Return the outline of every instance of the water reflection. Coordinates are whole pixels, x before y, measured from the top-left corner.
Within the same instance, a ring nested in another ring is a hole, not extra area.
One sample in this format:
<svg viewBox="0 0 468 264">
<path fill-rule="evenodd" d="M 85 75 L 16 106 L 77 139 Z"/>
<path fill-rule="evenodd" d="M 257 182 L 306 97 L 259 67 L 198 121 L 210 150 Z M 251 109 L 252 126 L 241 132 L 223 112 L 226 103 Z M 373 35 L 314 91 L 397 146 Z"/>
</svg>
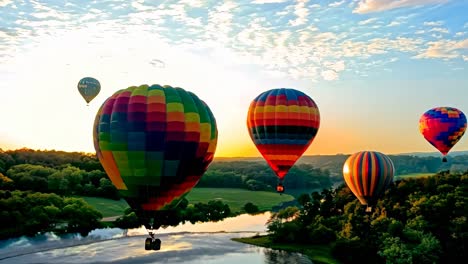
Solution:
<svg viewBox="0 0 468 264">
<path fill-rule="evenodd" d="M 159 234 L 163 234 L 181 232 L 232 232 L 246 231 L 257 232 L 261 233 L 266 232 L 266 223 L 271 215 L 270 211 L 265 213 L 256 215 L 251 215 L 245 214 L 234 217 L 227 218 L 221 221 L 217 222 L 209 222 L 193 224 L 189 222 L 179 225 L 175 227 L 170 226 L 165 228 L 161 228 L 156 232 Z M 147 233 L 146 229 L 143 226 L 142 228 L 129 230 L 127 234 L 130 236 L 139 235 L 146 235 Z"/>
<path fill-rule="evenodd" d="M 42 237 L 38 240 L 21 238 L 21 239 L 0 242 L 0 264 L 9 263 L 132 263 L 183 263 L 192 264 L 205 263 L 242 264 L 255 263 L 265 264 L 282 263 L 311 263 L 307 258 L 300 254 L 262 248 L 231 241 L 231 238 L 251 236 L 259 232 L 265 231 L 265 223 L 269 215 L 250 216 L 246 215 L 224 220 L 219 223 L 207 223 L 196 225 L 189 224 L 165 229 L 157 235 L 162 241 L 162 247 L 160 251 L 148 251 L 144 250 L 145 230 L 132 230 L 125 236 L 123 230 L 114 229 L 94 230 L 89 236 L 84 238 L 78 235 L 70 235 L 66 237 L 59 237 L 51 235 Z M 225 233 L 205 233 L 209 231 L 225 231 Z M 238 232 L 244 230 L 252 230 L 245 232 Z M 191 233 L 201 231 L 203 233 Z"/>
</svg>

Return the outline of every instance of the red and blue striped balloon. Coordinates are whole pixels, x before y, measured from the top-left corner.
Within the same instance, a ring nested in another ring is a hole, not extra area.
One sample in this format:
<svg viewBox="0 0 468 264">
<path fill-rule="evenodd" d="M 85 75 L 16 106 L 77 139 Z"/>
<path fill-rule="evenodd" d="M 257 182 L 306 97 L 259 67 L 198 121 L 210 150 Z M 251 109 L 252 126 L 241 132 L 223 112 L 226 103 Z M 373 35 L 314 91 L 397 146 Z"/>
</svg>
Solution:
<svg viewBox="0 0 468 264">
<path fill-rule="evenodd" d="M 307 149 L 314 139 L 318 131 L 320 123 L 320 116 L 318 108 L 314 101 L 309 96 L 302 92 L 294 89 L 286 88 L 280 88 L 263 92 L 253 100 L 250 106 L 247 119 L 247 125 L 249 133 L 254 143 L 269 165 L 276 174 L 279 179 L 282 180 L 297 160 Z"/>
</svg>

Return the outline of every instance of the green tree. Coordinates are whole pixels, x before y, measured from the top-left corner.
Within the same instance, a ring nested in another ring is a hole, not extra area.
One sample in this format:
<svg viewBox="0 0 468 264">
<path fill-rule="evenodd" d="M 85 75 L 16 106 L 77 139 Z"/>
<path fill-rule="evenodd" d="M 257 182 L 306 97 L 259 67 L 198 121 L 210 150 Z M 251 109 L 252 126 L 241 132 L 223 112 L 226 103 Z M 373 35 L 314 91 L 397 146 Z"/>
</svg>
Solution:
<svg viewBox="0 0 468 264">
<path fill-rule="evenodd" d="M 249 202 L 245 204 L 244 207 L 245 212 L 249 214 L 254 214 L 258 212 L 259 212 L 259 208 L 254 204 L 250 202 Z"/>
<path fill-rule="evenodd" d="M 386 263 L 391 264 L 412 264 L 413 262 L 412 253 L 405 243 L 403 243 L 399 237 L 387 237 L 383 242 L 383 248 L 377 253 L 384 258 Z"/>
</svg>

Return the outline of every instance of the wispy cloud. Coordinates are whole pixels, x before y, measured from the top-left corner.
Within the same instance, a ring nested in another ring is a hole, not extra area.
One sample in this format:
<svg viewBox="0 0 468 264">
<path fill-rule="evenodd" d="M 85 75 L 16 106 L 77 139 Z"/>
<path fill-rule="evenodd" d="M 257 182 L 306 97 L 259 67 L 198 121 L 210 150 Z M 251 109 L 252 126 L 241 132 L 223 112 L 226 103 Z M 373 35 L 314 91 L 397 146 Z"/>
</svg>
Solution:
<svg viewBox="0 0 468 264">
<path fill-rule="evenodd" d="M 429 21 L 422 23 L 426 26 L 441 26 L 445 23 L 442 21 Z"/>
<path fill-rule="evenodd" d="M 330 3 L 328 6 L 333 7 L 337 7 L 343 5 L 345 2 L 345 0 L 341 0 L 343 1 L 338 1 Z"/>
<path fill-rule="evenodd" d="M 435 27 L 437 28 L 433 28 L 428 31 L 431 32 L 437 32 L 447 34 L 449 33 L 449 30 L 447 28 Z"/>
<path fill-rule="evenodd" d="M 287 0 L 256 0 L 251 3 L 256 4 L 261 4 L 276 3 L 283 3 L 289 1 Z"/>
<path fill-rule="evenodd" d="M 377 21 L 377 18 L 371 18 L 366 20 L 360 21 L 357 23 L 360 25 L 366 25 L 374 22 Z"/>
<path fill-rule="evenodd" d="M 377 12 L 389 10 L 397 8 L 412 6 L 417 6 L 431 4 L 435 4 L 448 2 L 450 0 L 359 0 L 358 5 L 352 12 L 362 14 L 366 13 Z"/>
<path fill-rule="evenodd" d="M 393 21 L 386 26 L 390 27 L 397 26 L 401 24 L 401 22 L 397 21 Z"/>
<path fill-rule="evenodd" d="M 0 7 L 4 7 L 14 2 L 11 0 L 0 0 Z"/>
<path fill-rule="evenodd" d="M 463 36 L 459 28 L 455 28 L 447 21 L 433 21 L 421 22 L 418 17 L 418 11 L 404 12 L 390 20 L 384 16 L 363 17 L 350 14 L 356 3 L 385 3 L 389 1 L 355 1 L 351 9 L 346 8 L 340 16 L 335 16 L 332 9 L 326 4 L 319 5 L 307 0 L 258 0 L 251 4 L 240 3 L 236 1 L 210 2 L 199 0 L 166 1 L 161 4 L 140 0 L 128 2 L 123 0 L 110 0 L 106 4 L 111 8 L 103 8 L 102 4 L 95 2 L 87 3 L 86 7 L 80 6 L 76 1 L 61 5 L 34 1 L 26 2 L 27 7 L 16 13 L 7 7 L 8 12 L 14 12 L 9 16 L 19 18 L 6 27 L 0 23 L 0 58 L 17 56 L 21 51 L 43 41 L 48 36 L 60 37 L 71 32 L 88 32 L 91 36 L 76 37 L 77 41 L 91 50 L 105 39 L 112 39 L 115 35 L 135 36 L 132 32 L 138 32 L 143 36 L 149 35 L 158 36 L 158 41 L 179 49 L 203 55 L 207 58 L 218 58 L 219 63 L 228 63 L 260 67 L 270 75 L 312 80 L 337 80 L 344 71 L 359 71 L 363 74 L 374 67 L 380 67 L 390 61 L 388 57 L 403 56 L 418 58 L 439 58 L 444 59 L 459 58 L 464 54 L 459 47 L 448 51 L 447 44 L 435 44 L 435 40 L 450 43 L 457 47 L 462 44 L 457 44 Z M 162 63 L 150 59 L 155 58 L 173 64 L 159 54 L 152 54 L 144 59 L 146 66 L 161 67 Z M 119 56 L 117 51 L 103 50 L 96 53 L 107 58 Z M 261 4 L 286 3 L 279 8 L 268 9 L 264 12 Z M 330 6 L 349 6 L 347 1 L 334 0 Z M 453 38 L 459 41 L 450 40 L 449 32 L 454 32 Z M 393 1 L 403 6 L 402 1 Z M 131 40 L 127 46 L 133 47 Z M 8 2 L 0 0 L 2 5 Z M 408 1 L 413 4 L 418 1 Z"/>
<path fill-rule="evenodd" d="M 468 49 L 468 39 L 459 41 L 447 40 L 441 40 L 428 43 L 428 48 L 422 53 L 413 57 L 418 59 L 429 58 L 434 58 L 451 59 L 461 57 L 460 50 L 464 49 Z"/>
<path fill-rule="evenodd" d="M 309 1 L 307 0 L 296 0 L 297 3 L 296 4 L 294 7 L 294 14 L 298 17 L 294 20 L 290 20 L 289 23 L 293 26 L 303 25 L 303 24 L 307 23 L 308 19 L 307 17 L 309 13 L 309 11 L 306 5 L 306 3 Z"/>
</svg>

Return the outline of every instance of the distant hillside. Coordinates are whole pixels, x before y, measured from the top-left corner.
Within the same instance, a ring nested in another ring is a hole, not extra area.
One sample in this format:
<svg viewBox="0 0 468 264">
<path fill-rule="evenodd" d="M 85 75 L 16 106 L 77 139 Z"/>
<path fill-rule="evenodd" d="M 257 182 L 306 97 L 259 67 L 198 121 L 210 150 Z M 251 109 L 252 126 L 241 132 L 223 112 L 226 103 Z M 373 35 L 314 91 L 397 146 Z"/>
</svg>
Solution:
<svg viewBox="0 0 468 264">
<path fill-rule="evenodd" d="M 402 153 L 397 155 L 404 155 L 422 157 L 440 157 L 442 153 L 438 152 L 413 152 L 409 153 Z M 452 151 L 454 152 L 450 152 L 448 156 L 450 157 L 451 156 L 456 157 L 454 156 L 468 155 L 468 151 Z"/>
<path fill-rule="evenodd" d="M 447 170 L 463 172 L 468 170 L 468 151 L 457 151 L 449 154 L 447 163 L 442 163 L 440 153 L 434 152 L 426 152 L 428 153 L 418 152 L 393 155 L 388 155 L 394 163 L 396 171 L 396 175 L 400 175 L 416 173 L 436 173 L 443 170 Z M 335 155 L 310 155 L 301 157 L 297 162 L 296 165 L 305 164 L 328 171 L 332 177 L 342 177 L 342 168 L 344 163 L 349 156 L 349 154 L 337 154 Z M 244 162 L 265 163 L 264 157 L 236 157 L 234 158 L 215 158 L 214 163 L 223 162 Z"/>
</svg>

